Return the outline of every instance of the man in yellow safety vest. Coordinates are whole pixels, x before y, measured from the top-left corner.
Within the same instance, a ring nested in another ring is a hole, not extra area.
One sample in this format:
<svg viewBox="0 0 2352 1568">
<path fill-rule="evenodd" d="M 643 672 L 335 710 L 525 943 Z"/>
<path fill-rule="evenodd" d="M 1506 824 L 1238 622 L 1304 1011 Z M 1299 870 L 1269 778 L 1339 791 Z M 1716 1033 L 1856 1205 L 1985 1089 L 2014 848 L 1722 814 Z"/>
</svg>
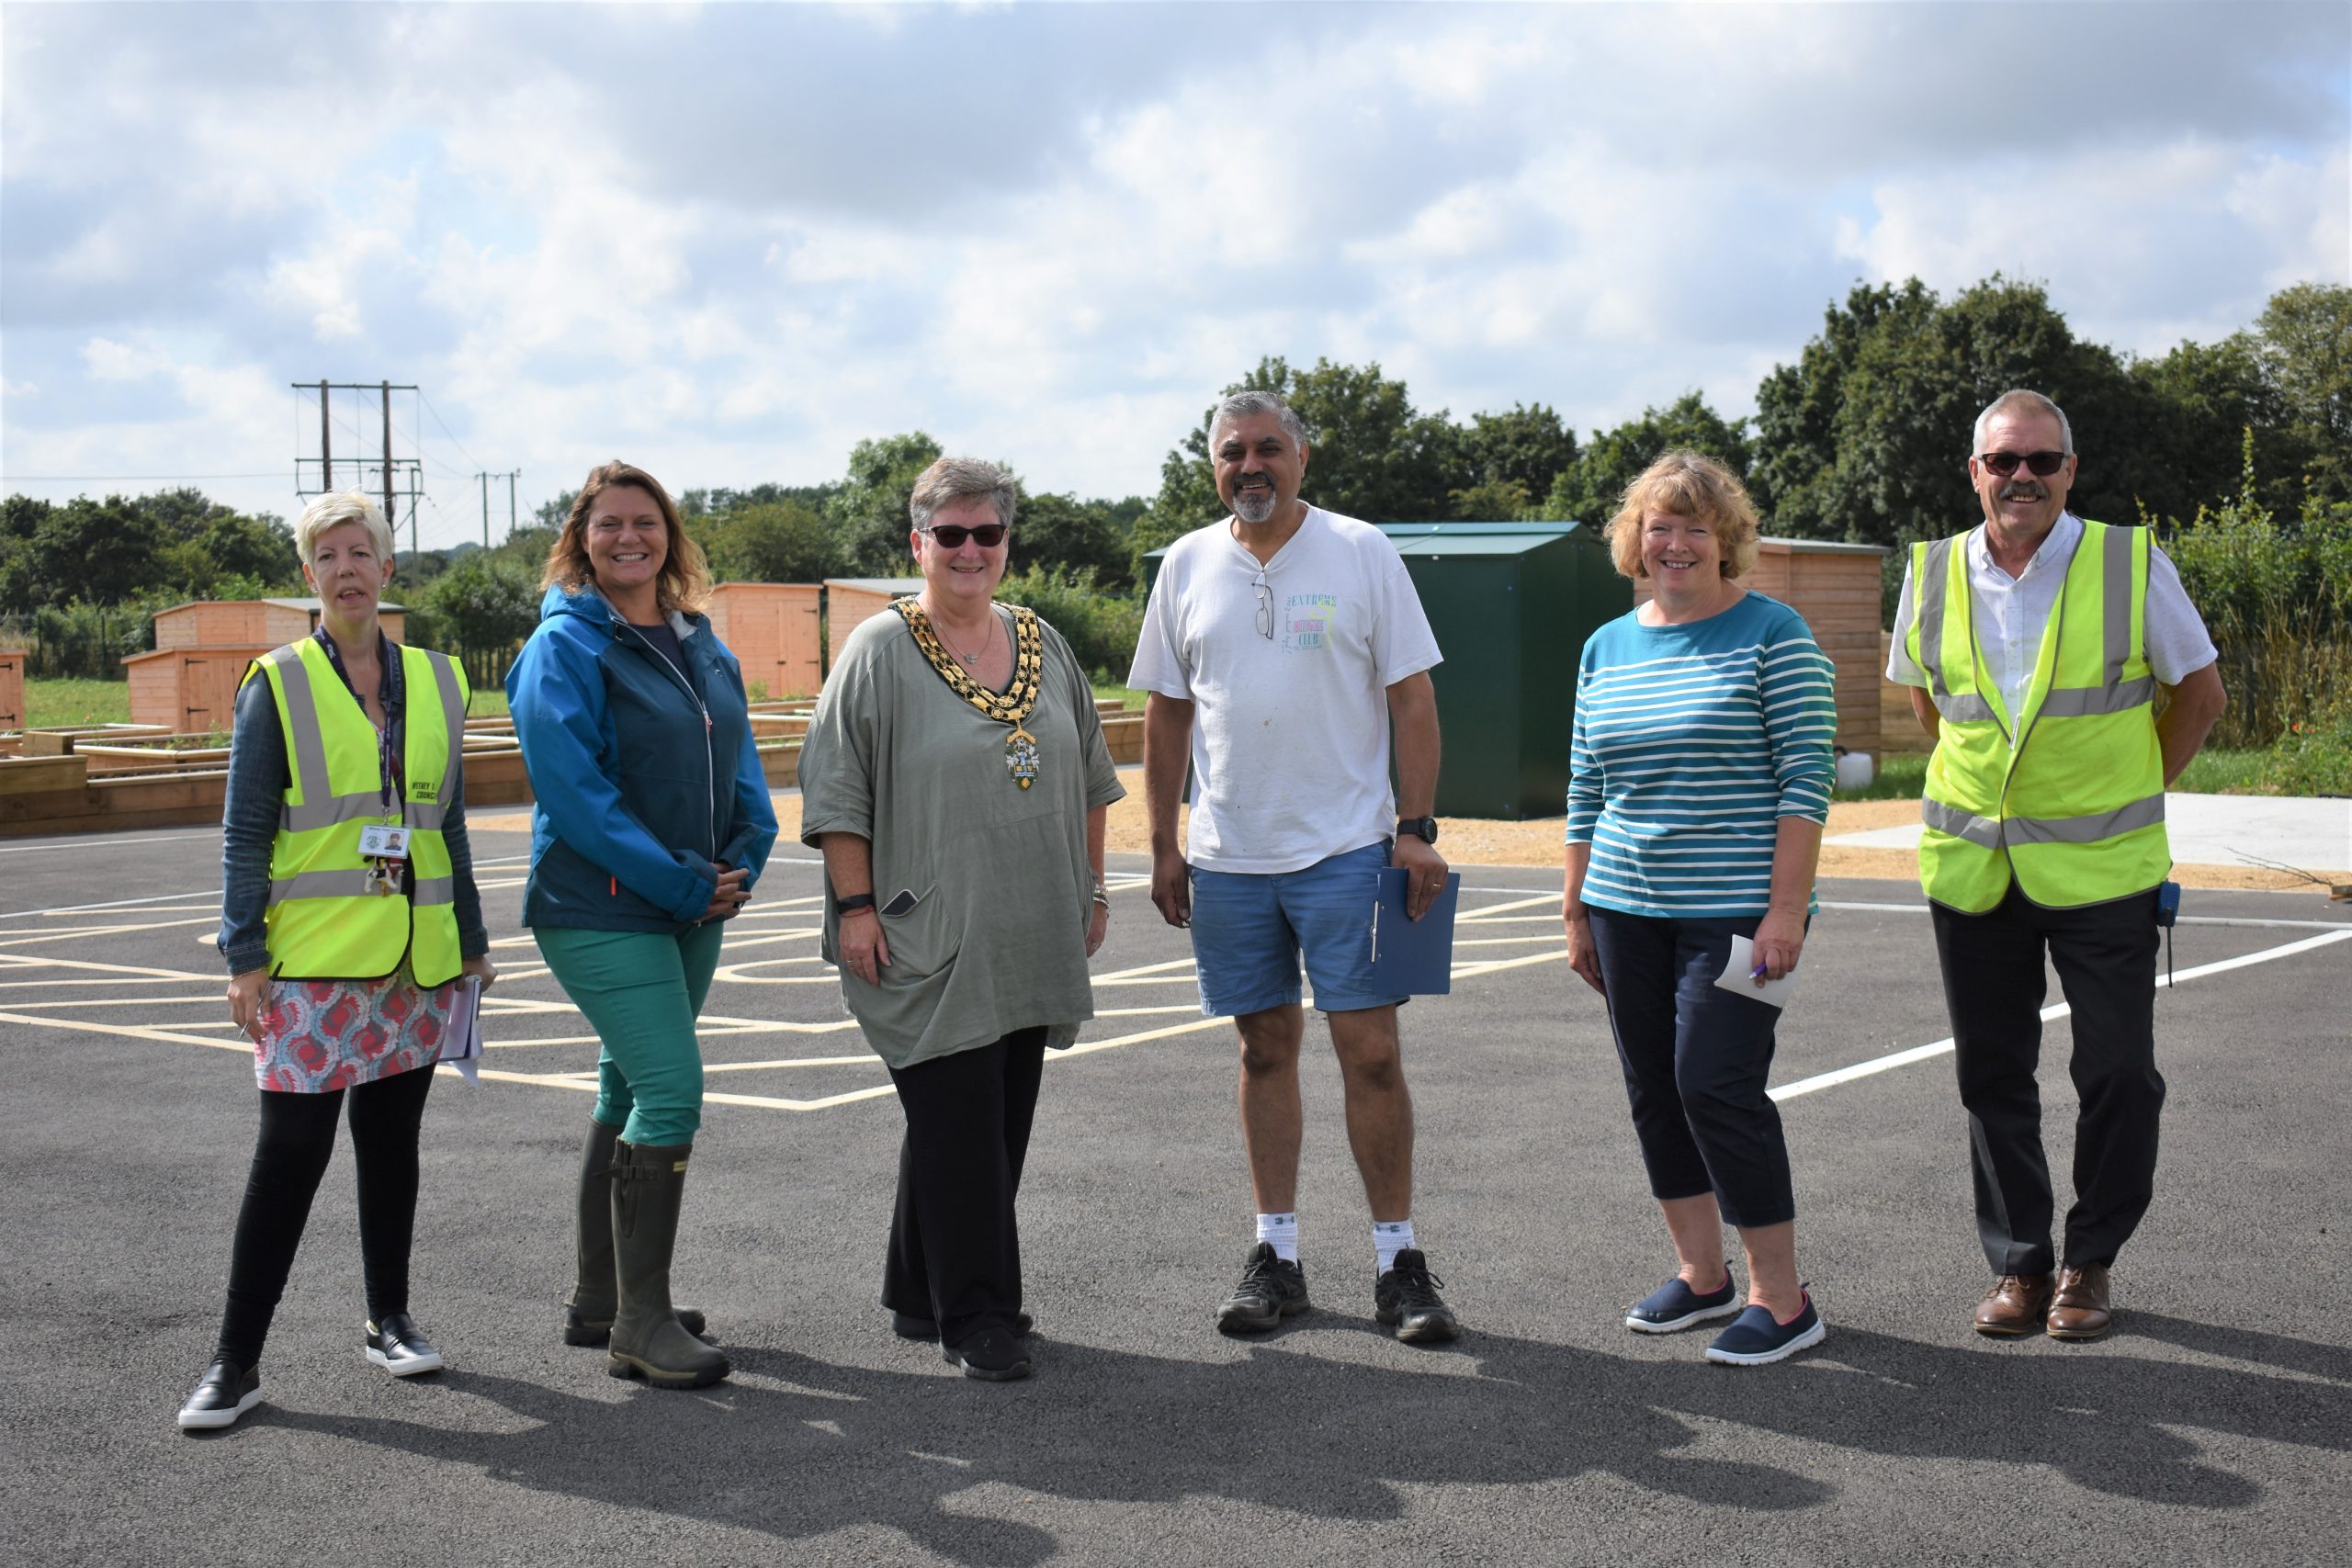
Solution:
<svg viewBox="0 0 2352 1568">
<path fill-rule="evenodd" d="M 1977 1229 L 1996 1281 L 1973 1314 L 1973 1327 L 1987 1336 L 2097 1339 L 2112 1326 L 2109 1269 L 2151 1200 L 2165 1084 L 2154 1065 L 2153 1031 L 2158 892 L 2171 866 L 2163 792 L 2193 758 L 2225 705 L 2213 646 L 2176 571 L 2144 529 L 2084 521 L 2065 510 L 2077 463 L 2069 421 L 2047 396 L 2013 389 L 1978 415 L 1967 468 L 1985 521 L 1967 534 L 1914 546 L 1897 614 L 1887 678 L 1909 686 L 1913 708 L 1936 744 L 1927 773 L 1919 856 L 1955 1043 L 1957 1078 L 1969 1122 Z M 2073 1016 L 2073 1077 L 2081 1095 L 2075 1160 L 2075 1201 L 2066 1215 L 2063 1268 L 2052 1252 L 2053 1196 L 2041 1139 L 2038 1082 L 2045 953 L 2057 971 Z"/>
</svg>

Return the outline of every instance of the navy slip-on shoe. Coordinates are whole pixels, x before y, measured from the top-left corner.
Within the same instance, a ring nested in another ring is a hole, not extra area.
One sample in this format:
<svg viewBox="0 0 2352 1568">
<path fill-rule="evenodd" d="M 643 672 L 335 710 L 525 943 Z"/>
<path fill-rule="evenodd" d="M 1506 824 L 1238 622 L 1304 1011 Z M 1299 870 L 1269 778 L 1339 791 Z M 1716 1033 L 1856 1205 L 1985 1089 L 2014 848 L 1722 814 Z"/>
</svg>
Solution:
<svg viewBox="0 0 2352 1568">
<path fill-rule="evenodd" d="M 1730 1365 L 1761 1365 L 1776 1362 L 1825 1340 L 1826 1329 L 1807 1291 L 1802 1311 L 1786 1324 L 1778 1321 L 1768 1307 L 1751 1303 L 1711 1343 L 1704 1354 L 1709 1360 Z"/>
<path fill-rule="evenodd" d="M 1703 1321 L 1732 1315 L 1741 1310 L 1728 1269 L 1723 1285 L 1713 1292 L 1695 1292 L 1679 1275 L 1626 1310 L 1625 1327 L 1642 1333 L 1668 1333 L 1689 1327 Z"/>
</svg>

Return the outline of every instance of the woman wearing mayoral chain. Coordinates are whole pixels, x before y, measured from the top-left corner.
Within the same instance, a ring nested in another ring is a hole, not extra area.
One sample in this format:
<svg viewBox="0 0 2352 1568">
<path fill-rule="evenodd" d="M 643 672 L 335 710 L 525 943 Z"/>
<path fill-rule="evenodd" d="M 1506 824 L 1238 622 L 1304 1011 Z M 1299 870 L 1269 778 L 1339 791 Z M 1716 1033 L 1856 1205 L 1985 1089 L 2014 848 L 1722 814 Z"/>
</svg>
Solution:
<svg viewBox="0 0 2352 1568">
<path fill-rule="evenodd" d="M 1110 907 L 1102 882 L 1106 807 L 1125 794 L 1105 745 L 1088 679 L 1061 637 L 1029 609 L 994 604 L 1016 498 L 1012 476 L 982 461 L 944 457 L 921 475 L 910 495 L 911 544 L 925 586 L 857 627 L 828 678 L 801 754 L 802 840 L 823 853 L 828 882 L 822 952 L 839 965 L 846 1005 L 890 1070 L 907 1120 L 881 1298 L 901 1337 L 941 1343 L 946 1360 L 973 1377 L 1001 1382 L 1030 1372 L 1014 1205 L 1046 1049 L 1067 1047 L 1093 1011 L 1086 961 L 1102 943 Z"/>
</svg>

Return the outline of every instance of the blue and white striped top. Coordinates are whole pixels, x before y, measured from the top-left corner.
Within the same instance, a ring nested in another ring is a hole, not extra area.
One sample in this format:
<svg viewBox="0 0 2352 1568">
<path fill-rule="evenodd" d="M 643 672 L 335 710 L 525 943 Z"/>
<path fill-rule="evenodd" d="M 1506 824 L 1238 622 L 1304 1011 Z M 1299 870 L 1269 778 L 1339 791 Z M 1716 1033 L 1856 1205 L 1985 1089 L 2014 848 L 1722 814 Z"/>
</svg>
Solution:
<svg viewBox="0 0 2352 1568">
<path fill-rule="evenodd" d="M 1760 914 L 1767 910 L 1778 818 L 1796 815 L 1825 823 L 1834 775 L 1832 742 L 1836 728 L 1834 670 L 1801 616 L 1787 605 L 1752 592 L 1729 608 L 1702 621 L 1651 627 L 1631 612 L 1594 632 L 1583 649 L 1577 681 L 1566 838 L 1594 846 L 1582 897 L 1592 905 L 1643 916 L 1703 919 Z"/>
</svg>

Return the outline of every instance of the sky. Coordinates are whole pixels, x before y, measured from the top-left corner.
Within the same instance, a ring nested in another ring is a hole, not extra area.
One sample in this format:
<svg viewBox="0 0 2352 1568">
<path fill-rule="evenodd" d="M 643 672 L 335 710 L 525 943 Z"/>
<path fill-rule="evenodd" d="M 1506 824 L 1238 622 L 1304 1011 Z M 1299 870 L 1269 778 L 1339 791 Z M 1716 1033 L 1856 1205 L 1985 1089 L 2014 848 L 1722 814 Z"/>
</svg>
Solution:
<svg viewBox="0 0 2352 1568">
<path fill-rule="evenodd" d="M 295 459 L 319 456 L 319 380 L 395 383 L 394 454 L 423 458 L 424 546 L 481 536 L 480 471 L 514 471 L 524 513 L 617 456 L 679 489 L 836 479 L 856 441 L 921 428 L 951 450 L 1011 462 L 1032 491 L 1151 495 L 1165 454 L 1261 355 L 1378 365 L 1454 417 L 1541 400 L 1589 433 L 1695 389 L 1736 415 L 1855 285 L 1917 277 L 1948 295 L 1996 272 L 2042 283 L 2079 335 L 2145 355 L 2241 329 L 2290 282 L 2352 283 L 2352 5 L 2334 4 L 1662 6 L 1144 4 L 972 6 L 0 5 L 0 489 L 56 499 L 189 483 L 242 510 L 296 513 Z M 329 409 L 336 454 L 380 447 L 379 398 L 335 393 Z"/>
</svg>

